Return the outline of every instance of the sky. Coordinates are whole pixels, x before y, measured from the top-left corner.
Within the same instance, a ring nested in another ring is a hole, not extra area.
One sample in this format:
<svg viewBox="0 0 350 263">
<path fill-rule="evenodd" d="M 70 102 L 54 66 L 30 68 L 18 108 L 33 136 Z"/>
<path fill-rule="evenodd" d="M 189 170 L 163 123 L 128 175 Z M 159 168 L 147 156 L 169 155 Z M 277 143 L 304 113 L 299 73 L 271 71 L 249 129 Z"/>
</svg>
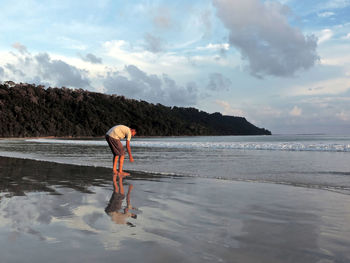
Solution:
<svg viewBox="0 0 350 263">
<path fill-rule="evenodd" d="M 271 130 L 273 134 L 305 134 L 312 133 L 335 134 L 348 134 L 350 130 L 350 0 L 275 0 L 271 1 L 257 0 L 166 0 L 130 1 L 120 0 L 80 1 L 62 0 L 58 1 L 40 0 L 16 1 L 0 0 L 0 80 L 39 84 L 49 87 L 66 87 L 120 95 L 130 98 L 171 106 L 193 107 L 209 113 L 218 112 L 227 115 L 244 117 L 255 125 Z"/>
</svg>

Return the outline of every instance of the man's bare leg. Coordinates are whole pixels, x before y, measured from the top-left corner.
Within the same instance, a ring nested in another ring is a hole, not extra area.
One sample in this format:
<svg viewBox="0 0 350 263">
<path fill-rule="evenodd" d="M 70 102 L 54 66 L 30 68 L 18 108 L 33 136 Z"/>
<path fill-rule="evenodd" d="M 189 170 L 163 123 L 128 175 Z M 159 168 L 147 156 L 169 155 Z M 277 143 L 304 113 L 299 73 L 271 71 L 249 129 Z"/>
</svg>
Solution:
<svg viewBox="0 0 350 263">
<path fill-rule="evenodd" d="M 131 175 L 128 173 L 123 171 L 123 165 L 125 156 L 123 154 L 121 157 L 120 155 L 119 162 L 119 176 L 123 178 L 123 177 Z"/>
<path fill-rule="evenodd" d="M 113 173 L 116 174 L 118 173 L 117 169 L 117 165 L 119 156 L 117 156 L 117 155 L 113 157 Z"/>
</svg>

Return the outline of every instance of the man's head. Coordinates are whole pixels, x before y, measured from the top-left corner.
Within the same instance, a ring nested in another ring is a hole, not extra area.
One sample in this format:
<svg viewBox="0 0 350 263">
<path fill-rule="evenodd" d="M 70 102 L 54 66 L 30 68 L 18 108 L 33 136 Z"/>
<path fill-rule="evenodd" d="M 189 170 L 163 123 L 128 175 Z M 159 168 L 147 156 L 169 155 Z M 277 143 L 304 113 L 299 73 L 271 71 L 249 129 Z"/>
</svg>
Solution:
<svg viewBox="0 0 350 263">
<path fill-rule="evenodd" d="M 132 136 L 135 136 L 136 135 L 136 131 L 137 129 L 136 125 L 131 125 L 130 128 Z"/>
<path fill-rule="evenodd" d="M 136 129 L 131 128 L 130 131 L 131 129 L 131 135 L 134 136 L 136 135 Z"/>
</svg>

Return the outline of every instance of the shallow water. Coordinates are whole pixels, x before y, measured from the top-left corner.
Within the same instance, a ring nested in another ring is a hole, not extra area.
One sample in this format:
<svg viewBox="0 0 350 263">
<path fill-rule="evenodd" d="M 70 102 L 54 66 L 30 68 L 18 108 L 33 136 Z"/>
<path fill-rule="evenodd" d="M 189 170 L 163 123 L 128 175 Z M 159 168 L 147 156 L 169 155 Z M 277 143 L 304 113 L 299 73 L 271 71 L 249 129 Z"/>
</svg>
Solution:
<svg viewBox="0 0 350 263">
<path fill-rule="evenodd" d="M 276 135 L 272 136 L 224 136 L 190 137 L 142 138 L 134 138 L 131 143 L 135 163 L 125 162 L 125 170 L 188 176 L 186 177 L 216 178 L 227 180 L 265 182 L 285 184 L 336 191 L 348 194 L 350 193 L 350 136 L 298 135 L 281 136 Z M 112 156 L 107 144 L 103 139 L 97 140 L 69 140 L 33 139 L 31 140 L 0 140 L 0 156 L 26 158 L 87 166 L 106 167 L 111 167 L 112 161 Z"/>
<path fill-rule="evenodd" d="M 158 175 L 132 172 L 132 177 L 124 180 L 125 195 L 132 184 L 133 188 L 129 196 L 130 211 L 137 215 L 137 219 L 129 217 L 125 220 L 128 224 L 122 224 L 111 214 L 105 211 L 114 190 L 112 185 L 110 169 L 69 165 L 10 158 L 0 158 L 0 246 L 1 262 L 128 262 L 132 261 L 147 262 L 296 262 L 304 263 L 323 262 L 350 262 L 350 197 L 346 195 L 314 189 L 273 184 L 241 182 L 208 178 L 196 178 Z M 122 214 L 127 204 L 125 196 L 118 212 Z"/>
</svg>

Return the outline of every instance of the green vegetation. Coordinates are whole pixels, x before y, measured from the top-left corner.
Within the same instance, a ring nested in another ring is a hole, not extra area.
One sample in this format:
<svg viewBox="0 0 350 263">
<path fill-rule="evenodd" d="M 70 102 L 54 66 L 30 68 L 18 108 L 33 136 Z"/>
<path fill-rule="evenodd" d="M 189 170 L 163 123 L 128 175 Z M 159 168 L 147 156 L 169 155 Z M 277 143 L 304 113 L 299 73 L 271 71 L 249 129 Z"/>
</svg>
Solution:
<svg viewBox="0 0 350 263">
<path fill-rule="evenodd" d="M 117 124 L 132 125 L 136 126 L 139 136 L 169 136 L 192 135 L 271 135 L 270 131 L 254 126 L 244 118 L 240 117 L 224 116 L 219 113 L 210 114 L 193 108 L 169 107 L 159 104 L 155 105 L 147 102 L 130 99 L 121 96 L 101 94 L 80 89 L 56 88 L 44 88 L 44 86 L 37 86 L 33 84 L 18 84 L 8 81 L 0 85 L 0 137 L 25 137 L 56 136 L 60 137 L 69 136 L 77 137 L 82 136 L 103 136 L 109 128 Z"/>
</svg>

